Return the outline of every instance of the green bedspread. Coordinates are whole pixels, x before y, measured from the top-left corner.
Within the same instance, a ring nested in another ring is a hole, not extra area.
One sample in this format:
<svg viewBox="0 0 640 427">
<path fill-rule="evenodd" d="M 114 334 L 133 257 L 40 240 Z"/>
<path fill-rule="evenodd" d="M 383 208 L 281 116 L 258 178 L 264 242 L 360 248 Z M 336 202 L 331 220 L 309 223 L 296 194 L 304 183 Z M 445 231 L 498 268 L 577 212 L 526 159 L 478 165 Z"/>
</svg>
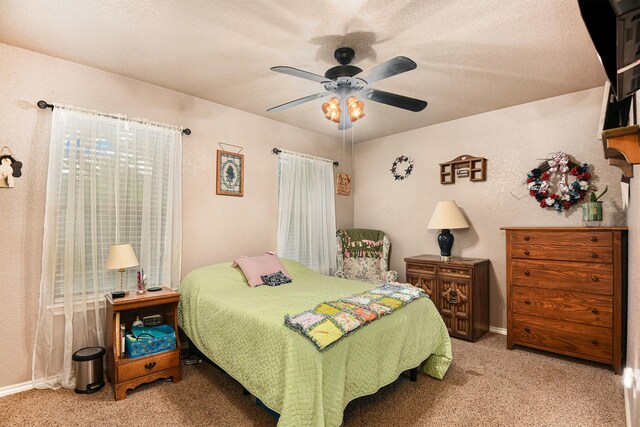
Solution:
<svg viewBox="0 0 640 427">
<path fill-rule="evenodd" d="M 242 274 L 228 262 L 197 269 L 187 275 L 180 286 L 179 325 L 200 350 L 270 408 L 281 414 L 278 426 L 340 426 L 347 402 L 359 397 L 375 393 L 380 388 L 392 382 L 404 371 L 422 364 L 422 371 L 436 378 L 442 379 L 451 362 L 451 347 L 446 328 L 432 302 L 427 298 L 421 298 L 406 307 L 367 326 L 323 352 L 318 352 L 309 340 L 284 325 L 284 315 L 299 313 L 320 303 L 370 289 L 376 285 L 320 275 L 293 261 L 282 260 L 294 282 L 276 287 L 262 286 L 250 289 Z"/>
</svg>

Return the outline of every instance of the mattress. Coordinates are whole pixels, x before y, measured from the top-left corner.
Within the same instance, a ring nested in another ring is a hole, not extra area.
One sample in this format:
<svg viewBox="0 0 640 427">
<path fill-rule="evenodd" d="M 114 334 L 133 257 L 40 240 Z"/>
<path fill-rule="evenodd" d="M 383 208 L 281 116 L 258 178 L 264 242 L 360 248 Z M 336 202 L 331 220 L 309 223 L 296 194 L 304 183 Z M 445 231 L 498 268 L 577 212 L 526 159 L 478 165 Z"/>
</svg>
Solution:
<svg viewBox="0 0 640 427">
<path fill-rule="evenodd" d="M 277 287 L 261 286 L 250 289 L 241 272 L 228 262 L 196 269 L 185 277 L 180 286 L 179 325 L 190 339 L 205 355 L 239 382 L 269 408 L 280 414 L 278 426 L 338 426 L 342 423 L 344 407 L 353 399 L 374 393 L 382 387 L 396 380 L 403 371 L 420 366 L 421 372 L 442 380 L 452 360 L 450 340 L 445 326 L 432 301 L 427 298 L 420 298 L 389 316 L 384 317 L 354 332 L 323 352 L 318 351 L 306 337 L 284 325 L 284 316 L 313 308 L 320 303 L 371 289 L 376 285 L 318 274 L 294 261 L 282 259 L 293 281 Z"/>
</svg>

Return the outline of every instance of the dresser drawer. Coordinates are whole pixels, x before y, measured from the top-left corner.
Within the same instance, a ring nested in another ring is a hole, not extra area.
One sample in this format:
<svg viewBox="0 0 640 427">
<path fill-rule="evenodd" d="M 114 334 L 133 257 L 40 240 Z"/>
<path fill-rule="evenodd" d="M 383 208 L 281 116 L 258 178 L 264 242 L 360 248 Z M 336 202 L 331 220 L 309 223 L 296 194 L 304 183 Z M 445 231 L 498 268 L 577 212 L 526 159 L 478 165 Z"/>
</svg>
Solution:
<svg viewBox="0 0 640 427">
<path fill-rule="evenodd" d="M 117 367 L 118 382 L 121 382 L 164 370 L 172 367 L 179 366 L 180 362 L 179 357 L 179 350 L 172 350 L 165 353 L 159 353 L 155 355 L 144 357 L 137 359 L 122 360 Z"/>
<path fill-rule="evenodd" d="M 543 349 L 554 350 L 565 354 L 578 356 L 582 355 L 597 358 L 601 360 L 611 360 L 613 347 L 612 340 L 612 330 L 607 328 L 568 322 L 561 323 L 556 320 L 512 313 L 512 338 L 516 344 L 529 345 Z"/>
<path fill-rule="evenodd" d="M 406 270 L 408 275 L 411 271 L 417 274 L 423 273 L 426 273 L 435 274 L 436 270 L 436 266 L 432 264 L 426 264 L 406 263 Z"/>
<path fill-rule="evenodd" d="M 549 244 L 542 246 L 526 244 L 514 244 L 511 248 L 511 254 L 512 258 L 521 259 L 540 259 L 583 262 L 602 263 L 611 263 L 613 260 L 613 251 L 611 247 L 590 247 L 592 248 L 562 246 Z"/>
<path fill-rule="evenodd" d="M 613 304 L 612 297 L 589 294 L 513 286 L 512 291 L 512 312 L 549 318 L 611 328 L 613 324 Z"/>
<path fill-rule="evenodd" d="M 612 233 L 604 231 L 582 231 L 578 232 L 566 231 L 562 232 L 556 231 L 552 232 L 536 231 L 515 231 L 511 233 L 512 244 L 550 245 L 567 246 L 573 249 L 581 248 L 602 247 L 612 247 L 613 243 L 612 238 Z"/>
<path fill-rule="evenodd" d="M 511 285 L 533 287 L 566 291 L 572 291 L 608 295 L 613 295 L 613 266 L 608 264 L 568 262 L 558 261 L 553 262 L 534 260 L 524 260 L 514 259 L 511 263 Z"/>
<path fill-rule="evenodd" d="M 453 266 L 440 265 L 438 268 L 439 275 L 447 276 L 452 277 L 467 278 L 471 278 L 471 269 Z"/>
</svg>

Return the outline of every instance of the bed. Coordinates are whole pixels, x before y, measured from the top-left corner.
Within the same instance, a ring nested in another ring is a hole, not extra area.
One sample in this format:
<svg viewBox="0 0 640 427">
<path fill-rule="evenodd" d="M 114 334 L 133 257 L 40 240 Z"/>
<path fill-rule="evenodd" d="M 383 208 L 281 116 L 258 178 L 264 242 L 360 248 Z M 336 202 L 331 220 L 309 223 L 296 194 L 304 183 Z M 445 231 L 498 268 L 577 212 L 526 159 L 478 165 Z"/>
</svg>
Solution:
<svg viewBox="0 0 640 427">
<path fill-rule="evenodd" d="M 297 314 L 320 303 L 371 289 L 376 285 L 318 274 L 294 261 L 283 259 L 283 263 L 294 282 L 276 287 L 262 286 L 255 288 L 248 287 L 241 272 L 228 262 L 196 269 L 186 276 L 180 286 L 179 325 L 188 337 L 203 354 L 235 379 L 266 406 L 279 414 L 278 426 L 339 426 L 342 422 L 344 409 L 351 400 L 374 393 L 397 379 L 402 372 L 419 366 L 421 371 L 435 378 L 442 379 L 452 361 L 450 340 L 446 328 L 433 303 L 427 298 L 420 298 L 392 314 L 361 328 L 323 352 L 318 351 L 306 337 L 284 325 L 284 314 Z"/>
</svg>

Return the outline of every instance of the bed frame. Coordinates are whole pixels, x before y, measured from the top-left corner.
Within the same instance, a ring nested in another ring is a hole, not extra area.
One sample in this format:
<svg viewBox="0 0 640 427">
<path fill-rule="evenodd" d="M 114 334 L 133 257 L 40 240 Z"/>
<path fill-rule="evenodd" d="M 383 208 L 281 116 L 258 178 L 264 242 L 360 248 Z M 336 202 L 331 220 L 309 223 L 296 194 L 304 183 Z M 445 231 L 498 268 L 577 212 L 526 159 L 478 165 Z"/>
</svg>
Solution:
<svg viewBox="0 0 640 427">
<path fill-rule="evenodd" d="M 179 331 L 182 336 L 186 337 L 186 341 L 188 344 L 188 357 L 192 357 L 195 356 L 211 365 L 217 369 L 228 374 L 226 371 L 212 361 L 199 349 L 196 346 L 190 338 L 180 329 Z M 242 394 L 246 396 L 251 396 L 255 401 L 257 405 L 262 407 L 277 420 L 279 418 L 280 414 L 265 406 L 256 396 L 252 396 L 244 386 L 232 377 L 230 376 L 232 379 L 240 384 L 242 388 Z M 401 374 L 400 377 L 407 377 L 412 382 L 417 382 L 418 366 L 407 371 L 409 375 Z"/>
</svg>

